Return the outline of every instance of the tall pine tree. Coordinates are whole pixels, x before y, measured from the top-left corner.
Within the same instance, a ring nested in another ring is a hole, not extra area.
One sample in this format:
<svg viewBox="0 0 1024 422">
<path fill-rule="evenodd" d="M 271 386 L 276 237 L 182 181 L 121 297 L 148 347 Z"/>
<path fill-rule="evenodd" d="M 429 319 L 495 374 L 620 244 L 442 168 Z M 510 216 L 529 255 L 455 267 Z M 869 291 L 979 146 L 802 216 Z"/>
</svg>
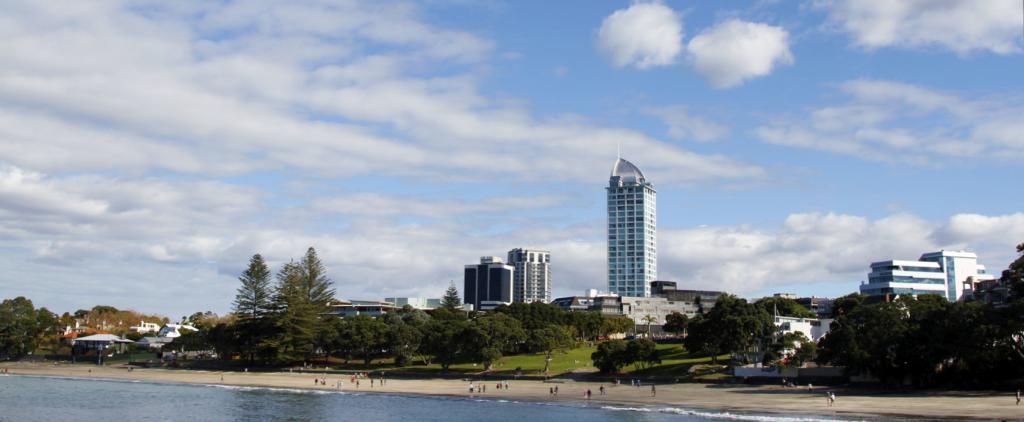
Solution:
<svg viewBox="0 0 1024 422">
<path fill-rule="evenodd" d="M 257 320 L 263 318 L 270 310 L 272 297 L 271 284 L 271 274 L 269 268 L 260 254 L 256 254 L 251 257 L 248 267 L 239 278 L 241 285 L 237 290 L 236 296 L 233 306 L 233 311 L 239 319 Z"/>
<path fill-rule="evenodd" d="M 458 291 L 454 285 L 454 283 L 451 283 L 444 295 L 441 302 L 442 307 L 454 312 L 461 310 L 462 306 Z"/>
<path fill-rule="evenodd" d="M 329 303 L 333 300 L 334 291 L 331 280 L 327 277 L 325 268 L 313 248 L 309 248 L 302 261 L 285 264 L 277 274 L 278 284 L 274 302 L 278 313 L 276 324 L 279 334 L 275 342 L 279 358 L 285 361 L 292 361 L 310 358 L 315 350 L 317 340 L 324 325 L 321 315 L 327 311 Z"/>
<path fill-rule="evenodd" d="M 272 308 L 271 273 L 266 263 L 260 254 L 256 254 L 251 257 L 249 266 L 239 278 L 241 285 L 237 291 L 233 307 L 233 311 L 239 319 L 238 326 L 238 333 L 242 354 L 247 355 L 250 363 L 254 362 L 257 348 L 268 333 L 270 327 L 269 319 Z"/>
</svg>

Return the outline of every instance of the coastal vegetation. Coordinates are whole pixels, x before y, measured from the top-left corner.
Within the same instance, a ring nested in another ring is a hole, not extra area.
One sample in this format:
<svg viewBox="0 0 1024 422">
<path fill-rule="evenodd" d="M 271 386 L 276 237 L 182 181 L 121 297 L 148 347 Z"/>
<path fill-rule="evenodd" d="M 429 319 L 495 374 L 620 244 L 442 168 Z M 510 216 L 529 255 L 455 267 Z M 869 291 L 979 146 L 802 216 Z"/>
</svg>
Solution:
<svg viewBox="0 0 1024 422">
<path fill-rule="evenodd" d="M 675 342 L 657 342 L 635 336 L 649 332 L 641 327 L 638 334 L 633 319 L 588 312 L 570 312 L 545 303 L 514 303 L 486 313 L 464 311 L 454 286 L 446 291 L 441 307 L 427 312 L 407 306 L 375 318 L 363 315 L 341 318 L 332 314 L 333 284 L 313 247 L 301 259 L 286 263 L 274 274 L 260 255 L 254 255 L 240 278 L 232 313 L 224 318 L 205 311 L 181 318 L 196 327 L 164 347 L 169 351 L 213 351 L 223 365 L 270 366 L 313 364 L 352 369 L 475 372 L 486 371 L 511 374 L 557 374 L 575 371 L 679 377 L 701 367 L 715 373 L 729 364 L 750 362 L 754 350 L 765 364 L 795 368 L 809 362 L 845 368 L 848 374 L 869 376 L 889 384 L 926 386 L 949 385 L 990 385 L 1024 378 L 1024 244 L 1017 247 L 1018 257 L 1002 275 L 1001 285 L 1008 287 L 1008 300 L 994 304 L 979 301 L 951 302 L 934 295 L 904 296 L 892 301 L 877 301 L 855 294 L 836 299 L 830 333 L 816 343 L 796 334 L 777 335 L 772 316 L 813 317 L 792 299 L 772 297 L 752 302 L 724 294 L 706 314 L 691 317 L 677 314 L 668 315 L 663 331 L 677 335 Z M 85 320 L 100 324 L 141 315 L 104 306 L 59 316 L 44 308 L 35 308 L 30 300 L 20 297 L 0 302 L 0 357 L 20 358 L 42 349 L 54 351 L 63 327 Z"/>
</svg>

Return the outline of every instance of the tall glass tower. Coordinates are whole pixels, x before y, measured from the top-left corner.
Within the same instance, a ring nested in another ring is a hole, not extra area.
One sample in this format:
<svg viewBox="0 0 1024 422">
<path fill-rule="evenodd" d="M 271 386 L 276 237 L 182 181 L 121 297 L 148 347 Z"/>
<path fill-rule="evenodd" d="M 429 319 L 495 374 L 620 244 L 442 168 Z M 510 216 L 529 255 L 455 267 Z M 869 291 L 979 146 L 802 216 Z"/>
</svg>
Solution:
<svg viewBox="0 0 1024 422">
<path fill-rule="evenodd" d="M 613 166 L 607 190 L 608 208 L 608 287 L 610 292 L 623 296 L 635 296 L 646 297 L 650 296 L 650 283 L 657 279 L 656 224 L 656 191 L 636 166 L 629 161 L 619 158 Z"/>
</svg>

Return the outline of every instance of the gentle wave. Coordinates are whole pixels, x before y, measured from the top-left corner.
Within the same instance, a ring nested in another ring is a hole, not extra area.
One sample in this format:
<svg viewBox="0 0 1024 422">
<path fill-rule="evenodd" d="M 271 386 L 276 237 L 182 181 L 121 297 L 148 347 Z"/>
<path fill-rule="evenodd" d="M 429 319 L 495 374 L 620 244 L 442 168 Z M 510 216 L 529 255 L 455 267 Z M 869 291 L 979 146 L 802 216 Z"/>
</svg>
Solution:
<svg viewBox="0 0 1024 422">
<path fill-rule="evenodd" d="M 796 417 L 748 414 L 738 414 L 726 412 L 722 412 L 700 411 L 689 409 L 670 407 L 658 408 L 660 407 L 632 407 L 602 406 L 601 409 L 616 411 L 625 411 L 687 415 L 710 419 L 717 419 L 762 422 L 844 422 L 853 420 L 811 417 Z"/>
<path fill-rule="evenodd" d="M 334 394 L 357 395 L 359 394 L 341 390 L 318 390 L 294 388 L 271 387 L 251 386 L 226 385 L 218 384 L 193 384 L 196 385 L 204 386 L 239 391 L 260 391 L 279 392 L 297 394 L 314 394 L 325 395 Z"/>
</svg>

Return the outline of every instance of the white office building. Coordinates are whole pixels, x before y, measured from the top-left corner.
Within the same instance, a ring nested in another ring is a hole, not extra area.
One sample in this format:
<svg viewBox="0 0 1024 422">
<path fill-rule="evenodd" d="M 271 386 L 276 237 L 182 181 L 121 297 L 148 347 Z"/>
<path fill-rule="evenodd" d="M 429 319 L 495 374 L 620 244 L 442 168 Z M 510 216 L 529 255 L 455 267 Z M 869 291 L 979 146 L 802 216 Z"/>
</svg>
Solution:
<svg viewBox="0 0 1024 422">
<path fill-rule="evenodd" d="M 395 308 L 401 308 L 407 305 L 419 310 L 429 310 L 441 307 L 441 298 L 409 297 L 389 297 L 384 299 L 385 302 L 388 302 L 393 304 Z"/>
<path fill-rule="evenodd" d="M 649 297 L 651 293 L 650 283 L 657 279 L 656 224 L 656 192 L 652 184 L 648 182 L 641 171 L 629 161 L 619 158 L 613 166 L 607 190 L 608 230 L 608 291 L 626 297 Z"/>
<path fill-rule="evenodd" d="M 550 251 L 537 249 L 518 248 L 509 251 L 507 263 L 514 267 L 513 278 L 513 302 L 520 302 L 525 303 L 540 302 L 547 303 L 551 301 L 551 284 Z"/>
<path fill-rule="evenodd" d="M 963 296 L 964 285 L 970 281 L 996 279 L 993 275 L 987 274 L 985 267 L 977 262 L 977 254 L 966 251 L 943 251 L 925 253 L 917 260 L 890 260 L 871 263 L 871 271 L 868 275 L 868 281 L 860 285 L 860 292 L 868 296 L 895 295 L 910 295 L 933 294 L 942 296 L 951 301 L 957 301 Z"/>
</svg>

